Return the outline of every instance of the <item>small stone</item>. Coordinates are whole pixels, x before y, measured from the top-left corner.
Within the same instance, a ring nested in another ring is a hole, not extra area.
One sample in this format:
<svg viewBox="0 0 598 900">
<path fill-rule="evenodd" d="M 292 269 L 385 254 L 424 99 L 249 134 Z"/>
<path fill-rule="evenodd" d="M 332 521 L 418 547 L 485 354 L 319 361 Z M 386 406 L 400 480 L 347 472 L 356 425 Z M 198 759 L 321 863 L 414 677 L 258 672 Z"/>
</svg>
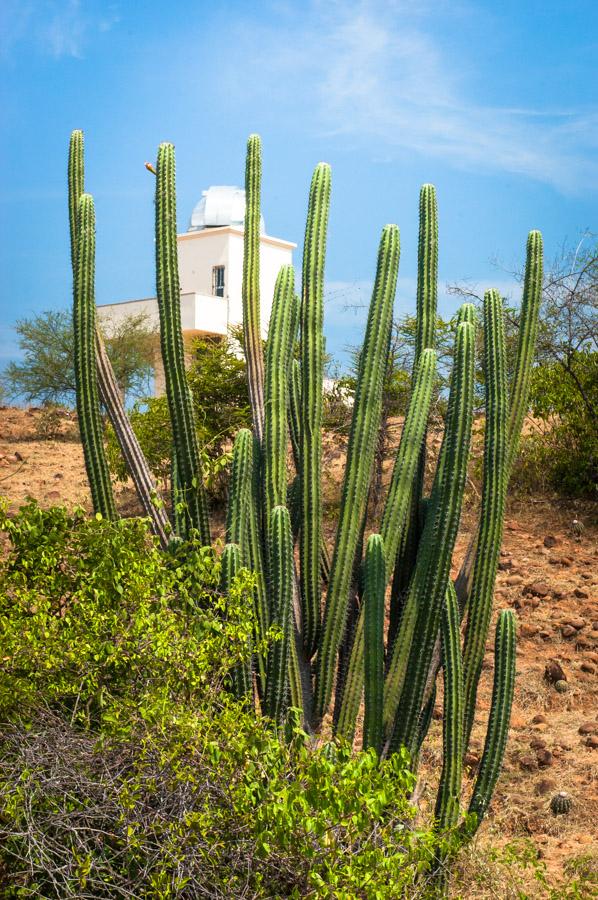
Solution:
<svg viewBox="0 0 598 900">
<path fill-rule="evenodd" d="M 537 714 L 532 718 L 531 723 L 534 724 L 547 724 L 548 722 L 547 717 L 542 714 Z"/>
<path fill-rule="evenodd" d="M 569 686 L 566 680 L 559 680 L 554 685 L 557 692 L 561 693 L 565 693 L 569 690 Z"/>
<path fill-rule="evenodd" d="M 464 758 L 464 763 L 466 768 L 471 772 L 475 771 L 478 767 L 480 762 L 480 758 L 477 754 L 473 753 L 467 753 Z"/>
<path fill-rule="evenodd" d="M 549 767 L 553 765 L 553 757 L 551 752 L 547 749 L 542 749 L 537 751 L 536 755 L 537 761 L 539 766 L 543 768 Z"/>
<path fill-rule="evenodd" d="M 590 663 L 584 662 L 583 662 L 580 667 L 582 671 L 587 673 L 589 674 L 593 674 L 597 671 L 596 670 L 595 666 Z"/>
<path fill-rule="evenodd" d="M 539 637 L 544 641 L 546 641 L 550 640 L 552 636 L 550 632 L 546 630 L 541 630 L 538 634 Z"/>
<path fill-rule="evenodd" d="M 552 535 L 546 535 L 543 541 L 544 546 L 550 549 L 557 545 L 559 542 L 556 536 Z"/>
<path fill-rule="evenodd" d="M 540 631 L 540 627 L 535 625 L 527 624 L 522 624 L 519 631 L 522 638 L 533 638 Z"/>
<path fill-rule="evenodd" d="M 525 755 L 519 758 L 519 762 L 520 768 L 527 771 L 531 771 L 536 769 L 538 764 L 536 758 L 530 755 Z"/>
<path fill-rule="evenodd" d="M 553 791 L 556 787 L 557 783 L 555 779 L 551 778 L 541 778 L 535 785 L 535 793 L 540 796 L 543 796 Z"/>
<path fill-rule="evenodd" d="M 562 620 L 564 624 L 572 627 L 577 630 L 584 628 L 587 623 L 585 619 L 579 616 L 571 616 L 566 619 Z"/>
<path fill-rule="evenodd" d="M 530 741 L 530 748 L 537 750 L 541 750 L 546 748 L 546 740 L 535 738 Z"/>
<path fill-rule="evenodd" d="M 590 596 L 586 590 L 580 588 L 576 588 L 573 593 L 577 598 L 582 599 L 586 599 Z"/>
<path fill-rule="evenodd" d="M 549 585 L 544 582 L 540 581 L 536 581 L 527 587 L 527 591 L 534 596 L 538 597 L 543 598 L 549 595 L 550 591 Z"/>
<path fill-rule="evenodd" d="M 598 749 L 598 735 L 592 735 L 587 739 L 586 744 L 590 749 Z"/>
<path fill-rule="evenodd" d="M 519 575 L 510 575 L 506 580 L 507 585 L 512 586 L 518 585 L 523 582 L 523 576 Z"/>
<path fill-rule="evenodd" d="M 561 628 L 561 632 L 564 638 L 568 638 L 573 636 L 578 632 L 575 628 L 569 625 L 563 625 Z"/>
<path fill-rule="evenodd" d="M 566 681 L 567 677 L 562 667 L 558 661 L 554 660 L 551 660 L 545 665 L 544 678 L 548 683 L 555 683 L 562 680 Z"/>
<path fill-rule="evenodd" d="M 598 722 L 586 722 L 579 727 L 578 732 L 581 735 L 591 735 L 595 733 L 598 729 Z"/>
<path fill-rule="evenodd" d="M 503 560 L 499 561 L 498 568 L 501 571 L 506 571 L 511 569 L 513 565 L 513 564 L 512 560 L 508 559 L 509 560 Z"/>
</svg>

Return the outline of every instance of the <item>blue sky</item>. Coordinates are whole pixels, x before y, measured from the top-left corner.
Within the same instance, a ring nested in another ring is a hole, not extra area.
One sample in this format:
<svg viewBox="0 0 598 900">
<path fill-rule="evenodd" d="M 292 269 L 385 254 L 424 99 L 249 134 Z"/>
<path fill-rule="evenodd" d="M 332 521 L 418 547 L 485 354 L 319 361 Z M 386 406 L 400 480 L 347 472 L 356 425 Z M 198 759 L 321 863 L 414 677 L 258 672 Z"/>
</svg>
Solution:
<svg viewBox="0 0 598 900">
<path fill-rule="evenodd" d="M 402 249 L 396 312 L 413 309 L 419 185 L 433 181 L 439 196 L 441 309 L 450 313 L 456 302 L 444 292 L 446 283 L 467 280 L 481 288 L 494 284 L 517 300 L 519 294 L 508 272 L 521 264 L 528 229 L 542 229 L 549 258 L 587 229 L 597 231 L 598 169 L 598 104 L 597 97 L 598 5 L 595 0 L 451 1 L 284 2 L 94 2 L 90 0 L 4 0 L 0 23 L 2 95 L 0 282 L 0 366 L 15 355 L 14 320 L 71 303 L 65 172 L 70 129 L 85 129 L 88 190 L 95 194 L 98 219 L 97 302 L 153 294 L 153 183 L 144 166 L 161 140 L 173 140 L 177 149 L 179 227 L 184 230 L 193 205 L 208 184 L 242 183 L 246 136 L 257 130 L 264 144 L 263 209 L 269 233 L 301 243 L 308 188 L 312 168 L 320 159 L 332 163 L 333 189 L 327 264 L 326 330 L 329 350 L 336 355 L 360 336 L 364 313 L 346 311 L 346 304 L 367 302 L 380 230 L 387 221 L 400 224 Z"/>
</svg>

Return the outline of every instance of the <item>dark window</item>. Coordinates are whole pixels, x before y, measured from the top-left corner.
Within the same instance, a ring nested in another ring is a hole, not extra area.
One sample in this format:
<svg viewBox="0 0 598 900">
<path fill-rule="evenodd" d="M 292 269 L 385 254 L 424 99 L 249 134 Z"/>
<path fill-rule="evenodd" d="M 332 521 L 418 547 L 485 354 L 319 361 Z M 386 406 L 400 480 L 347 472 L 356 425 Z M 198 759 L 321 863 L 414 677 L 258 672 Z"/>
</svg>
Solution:
<svg viewBox="0 0 598 900">
<path fill-rule="evenodd" d="M 225 266 L 215 266 L 213 269 L 213 282 L 212 291 L 214 296 L 220 297 L 224 297 L 225 271 Z"/>
</svg>

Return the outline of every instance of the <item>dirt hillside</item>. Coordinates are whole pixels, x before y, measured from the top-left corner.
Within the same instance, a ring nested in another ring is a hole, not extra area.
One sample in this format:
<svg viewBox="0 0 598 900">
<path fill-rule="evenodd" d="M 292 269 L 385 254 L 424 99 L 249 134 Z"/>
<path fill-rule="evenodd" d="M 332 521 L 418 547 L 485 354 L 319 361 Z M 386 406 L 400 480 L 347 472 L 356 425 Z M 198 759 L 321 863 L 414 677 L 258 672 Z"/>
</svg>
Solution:
<svg viewBox="0 0 598 900">
<path fill-rule="evenodd" d="M 529 837 L 553 874 L 561 876 L 567 859 L 588 855 L 598 859 L 597 829 L 598 810 L 598 530 L 595 507 L 536 497 L 510 501 L 494 607 L 513 607 L 517 613 L 519 631 L 516 698 L 504 771 L 480 843 L 505 842 L 515 837 Z M 39 439 L 45 427 L 41 410 L 0 409 L 0 492 L 15 510 L 31 495 L 42 505 L 90 505 L 80 444 L 73 440 L 74 422 L 62 421 L 59 439 Z M 492 652 L 489 643 L 473 749 L 468 759 L 468 778 L 472 779 L 481 752 L 491 686 Z M 440 760 L 440 727 L 437 721 L 423 758 L 424 772 L 437 770 Z M 550 799 L 557 791 L 566 791 L 574 798 L 570 814 L 556 817 L 549 810 Z M 466 509 L 456 556 L 462 556 L 475 523 L 473 491 L 471 506 Z M 117 486 L 117 501 L 125 515 L 138 511 L 133 491 L 128 486 Z M 574 517 L 586 526 L 579 537 L 571 527 Z M 562 693 L 554 687 L 555 678 L 567 683 Z M 498 892 L 479 896 L 506 896 L 506 889 Z M 338 469 L 342 467 L 342 452 L 337 452 Z"/>
</svg>

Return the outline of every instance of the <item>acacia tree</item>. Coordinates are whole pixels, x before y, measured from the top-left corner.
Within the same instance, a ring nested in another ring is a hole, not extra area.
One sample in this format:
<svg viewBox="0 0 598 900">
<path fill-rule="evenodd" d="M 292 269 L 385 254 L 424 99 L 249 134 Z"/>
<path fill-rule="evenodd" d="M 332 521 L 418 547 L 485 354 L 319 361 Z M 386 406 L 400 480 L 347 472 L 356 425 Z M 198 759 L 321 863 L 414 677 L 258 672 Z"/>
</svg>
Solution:
<svg viewBox="0 0 598 900">
<path fill-rule="evenodd" d="M 23 400 L 29 403 L 75 405 L 74 343 L 72 317 L 69 311 L 44 311 L 30 319 L 20 319 L 15 326 L 18 347 L 23 360 L 10 362 L 2 374 L 2 382 L 8 399 Z M 129 399 L 148 395 L 153 371 L 153 363 L 157 332 L 146 315 L 138 313 L 110 326 L 110 335 L 104 335 L 105 344 L 121 393 Z"/>
</svg>

